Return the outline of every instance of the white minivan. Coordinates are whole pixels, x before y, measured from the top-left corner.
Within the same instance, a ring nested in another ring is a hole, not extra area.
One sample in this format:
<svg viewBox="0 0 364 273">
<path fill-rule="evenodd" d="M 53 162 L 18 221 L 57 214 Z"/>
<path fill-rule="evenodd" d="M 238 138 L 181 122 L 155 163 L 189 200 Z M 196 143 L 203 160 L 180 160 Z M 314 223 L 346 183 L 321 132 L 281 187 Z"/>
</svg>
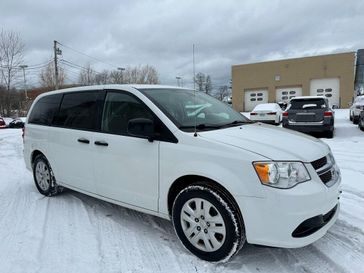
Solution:
<svg viewBox="0 0 364 273">
<path fill-rule="evenodd" d="M 29 112 L 24 131 L 24 157 L 27 168 L 33 172 L 36 187 L 42 195 L 53 196 L 67 188 L 126 207 L 172 220 L 176 233 L 185 247 L 199 258 L 210 261 L 227 261 L 246 243 L 292 248 L 305 246 L 321 238 L 334 223 L 338 216 L 341 176 L 329 147 L 320 140 L 289 130 L 252 122 L 225 104 L 204 93 L 180 88 L 155 85 L 105 85 L 72 88 L 41 94 L 34 102 Z"/>
</svg>

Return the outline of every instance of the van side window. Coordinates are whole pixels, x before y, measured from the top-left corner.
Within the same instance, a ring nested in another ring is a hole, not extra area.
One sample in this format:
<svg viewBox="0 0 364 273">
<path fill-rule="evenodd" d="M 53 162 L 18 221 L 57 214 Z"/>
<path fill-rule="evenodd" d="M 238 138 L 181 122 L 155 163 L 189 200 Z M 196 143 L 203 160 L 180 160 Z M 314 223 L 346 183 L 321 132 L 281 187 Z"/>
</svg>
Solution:
<svg viewBox="0 0 364 273">
<path fill-rule="evenodd" d="M 34 106 L 30 114 L 29 118 L 28 123 L 42 125 L 51 125 L 54 115 L 57 113 L 62 96 L 62 94 L 56 94 L 54 95 L 49 95 L 39 99 Z"/>
<path fill-rule="evenodd" d="M 124 93 L 108 92 L 105 101 L 103 112 L 102 122 L 101 127 L 102 132 L 123 135 L 128 135 L 127 130 L 129 120 L 137 118 L 144 118 L 154 120 L 154 118 L 152 114 L 148 108 L 138 100 L 132 96 Z"/>
<path fill-rule="evenodd" d="M 95 130 L 97 121 L 97 92 L 81 92 L 77 93 L 71 93 L 69 94 L 65 93 L 61 105 L 59 112 L 56 116 L 53 123 L 56 126 L 75 129 L 90 130 Z"/>
</svg>

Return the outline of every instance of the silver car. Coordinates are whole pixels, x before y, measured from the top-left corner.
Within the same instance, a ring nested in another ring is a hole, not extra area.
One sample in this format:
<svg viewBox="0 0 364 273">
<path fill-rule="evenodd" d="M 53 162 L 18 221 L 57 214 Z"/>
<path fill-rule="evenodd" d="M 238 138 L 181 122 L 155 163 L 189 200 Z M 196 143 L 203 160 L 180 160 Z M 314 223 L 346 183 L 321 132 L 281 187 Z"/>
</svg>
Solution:
<svg viewBox="0 0 364 273">
<path fill-rule="evenodd" d="M 364 95 L 360 95 L 362 96 L 357 96 L 354 101 L 351 107 L 350 108 L 350 122 L 351 120 L 354 124 L 358 124 L 360 114 L 361 110 L 364 106 Z"/>
</svg>

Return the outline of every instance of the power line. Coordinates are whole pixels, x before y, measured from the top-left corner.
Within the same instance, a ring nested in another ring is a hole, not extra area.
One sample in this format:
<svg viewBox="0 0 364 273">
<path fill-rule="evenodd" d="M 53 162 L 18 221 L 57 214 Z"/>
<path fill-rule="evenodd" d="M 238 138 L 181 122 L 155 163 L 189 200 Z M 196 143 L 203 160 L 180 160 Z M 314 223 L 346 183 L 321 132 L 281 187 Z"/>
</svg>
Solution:
<svg viewBox="0 0 364 273">
<path fill-rule="evenodd" d="M 75 49 L 57 41 L 58 44 L 75 52 L 79 54 L 83 55 L 87 57 L 95 60 L 99 62 L 103 63 L 112 67 L 116 68 L 119 67 L 115 65 L 101 60 L 95 57 L 94 57 L 82 52 Z"/>
<path fill-rule="evenodd" d="M 65 59 L 61 59 L 60 62 L 65 65 L 73 68 L 82 70 L 87 71 L 92 71 L 96 73 L 102 73 L 92 68 L 87 68 L 66 60 Z"/>
</svg>

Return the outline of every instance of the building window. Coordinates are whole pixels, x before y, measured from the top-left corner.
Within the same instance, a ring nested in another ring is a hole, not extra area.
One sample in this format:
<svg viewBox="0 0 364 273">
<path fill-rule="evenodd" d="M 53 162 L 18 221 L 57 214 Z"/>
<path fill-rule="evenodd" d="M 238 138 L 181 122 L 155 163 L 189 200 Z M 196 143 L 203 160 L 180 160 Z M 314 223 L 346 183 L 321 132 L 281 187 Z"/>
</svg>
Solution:
<svg viewBox="0 0 364 273">
<path fill-rule="evenodd" d="M 317 89 L 317 93 L 323 93 L 325 91 L 322 89 Z"/>
<path fill-rule="evenodd" d="M 257 93 L 257 96 L 263 96 L 263 93 Z"/>
<path fill-rule="evenodd" d="M 255 97 L 256 95 L 256 93 L 251 93 L 250 95 L 251 97 Z"/>
<path fill-rule="evenodd" d="M 332 94 L 325 94 L 326 97 L 332 97 Z"/>
<path fill-rule="evenodd" d="M 288 96 L 282 96 L 282 100 L 287 100 L 288 98 Z"/>
<path fill-rule="evenodd" d="M 288 92 L 286 91 L 284 91 L 283 90 L 282 95 L 288 95 Z"/>
<path fill-rule="evenodd" d="M 296 94 L 296 91 L 290 91 L 289 94 Z"/>
<path fill-rule="evenodd" d="M 280 75 L 275 75 L 275 81 L 280 81 Z"/>
<path fill-rule="evenodd" d="M 250 101 L 256 101 L 256 99 L 255 98 L 251 98 Z"/>
<path fill-rule="evenodd" d="M 324 92 L 332 92 L 332 88 L 328 88 L 324 90 L 326 91 Z"/>
<path fill-rule="evenodd" d="M 257 98 L 257 101 L 262 101 L 264 99 L 262 98 Z"/>
</svg>

